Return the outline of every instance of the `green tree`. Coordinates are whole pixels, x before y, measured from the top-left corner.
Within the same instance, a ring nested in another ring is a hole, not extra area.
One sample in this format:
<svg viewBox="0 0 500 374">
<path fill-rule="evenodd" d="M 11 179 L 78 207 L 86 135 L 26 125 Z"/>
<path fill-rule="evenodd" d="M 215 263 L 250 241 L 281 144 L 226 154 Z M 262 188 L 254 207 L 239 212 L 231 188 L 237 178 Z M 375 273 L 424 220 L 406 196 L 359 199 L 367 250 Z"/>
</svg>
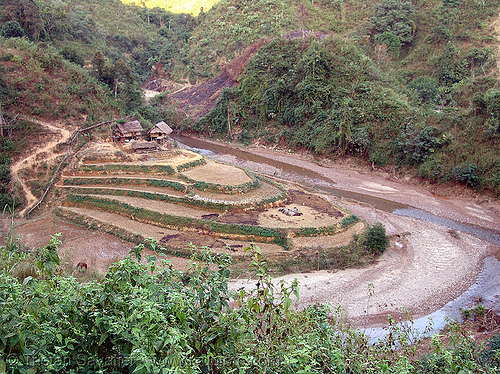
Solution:
<svg viewBox="0 0 500 374">
<path fill-rule="evenodd" d="M 60 52 L 61 56 L 67 60 L 76 64 L 82 67 L 84 66 L 84 60 L 81 56 L 76 49 L 68 46 L 64 46 Z"/>
<path fill-rule="evenodd" d="M 392 56 L 399 56 L 402 45 L 400 38 L 392 33 L 393 32 L 386 31 L 382 33 L 375 36 L 375 44 L 378 45 L 386 45 L 387 47 L 387 51 L 389 51 L 390 52 Z"/>
<path fill-rule="evenodd" d="M 416 96 L 422 104 L 432 105 L 436 103 L 439 93 L 439 89 L 437 80 L 431 77 L 427 76 L 422 76 L 417 78 L 410 82 L 409 87 L 414 91 Z"/>
<path fill-rule="evenodd" d="M 28 37 L 33 40 L 38 41 L 41 35 L 43 28 L 43 21 L 40 15 L 39 8 L 36 2 L 32 0 L 3 0 L 0 4 L 0 19 L 5 22 L 10 21 L 17 21 Z"/>
<path fill-rule="evenodd" d="M 379 254 L 384 252 L 388 248 L 389 244 L 389 240 L 386 234 L 385 227 L 379 222 L 372 226 L 365 232 L 364 237 L 364 242 L 365 244 L 371 252 Z"/>
<path fill-rule="evenodd" d="M 47 39 L 55 38 L 62 39 L 70 32 L 70 27 L 69 18 L 65 11 L 64 7 L 55 5 L 52 1 L 48 1 L 44 0 L 38 2 L 39 6 L 39 13 L 41 18 L 43 22 L 43 26 Z"/>
<path fill-rule="evenodd" d="M 412 42 L 413 36 L 415 12 L 411 1 L 407 0 L 384 0 L 376 6 L 374 11 L 374 15 L 371 19 L 373 31 L 378 34 L 389 33 L 398 38 L 401 44 L 408 44 Z"/>
<path fill-rule="evenodd" d="M 96 52 L 92 61 L 93 68 L 95 73 L 98 80 L 102 80 L 104 68 L 106 63 L 104 56 L 101 51 L 96 51 Z"/>
<path fill-rule="evenodd" d="M 17 37 L 23 37 L 25 34 L 24 30 L 23 30 L 18 21 L 7 21 L 2 27 L 0 31 L 0 35 L 6 38 Z"/>
</svg>

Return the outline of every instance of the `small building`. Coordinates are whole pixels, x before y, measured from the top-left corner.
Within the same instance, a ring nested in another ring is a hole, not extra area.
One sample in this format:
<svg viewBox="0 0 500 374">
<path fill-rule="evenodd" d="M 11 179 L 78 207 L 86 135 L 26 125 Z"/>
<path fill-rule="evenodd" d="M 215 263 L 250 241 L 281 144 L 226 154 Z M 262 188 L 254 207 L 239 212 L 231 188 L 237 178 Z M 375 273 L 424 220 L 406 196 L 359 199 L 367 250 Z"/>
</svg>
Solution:
<svg viewBox="0 0 500 374">
<path fill-rule="evenodd" d="M 141 139 L 142 135 L 143 129 L 139 121 L 136 120 L 128 122 L 122 124 L 118 123 L 115 128 L 113 136 L 115 140 L 124 140 Z"/>
<path fill-rule="evenodd" d="M 133 142 L 132 144 L 132 148 L 134 152 L 143 153 L 157 151 L 159 150 L 159 146 L 157 142 L 153 141 L 148 141 L 150 142 Z"/>
<path fill-rule="evenodd" d="M 148 132 L 151 139 L 151 140 L 155 140 L 159 142 L 159 143 L 163 143 L 165 140 L 169 138 L 169 136 L 173 131 L 165 122 L 161 121 L 153 126 Z"/>
</svg>

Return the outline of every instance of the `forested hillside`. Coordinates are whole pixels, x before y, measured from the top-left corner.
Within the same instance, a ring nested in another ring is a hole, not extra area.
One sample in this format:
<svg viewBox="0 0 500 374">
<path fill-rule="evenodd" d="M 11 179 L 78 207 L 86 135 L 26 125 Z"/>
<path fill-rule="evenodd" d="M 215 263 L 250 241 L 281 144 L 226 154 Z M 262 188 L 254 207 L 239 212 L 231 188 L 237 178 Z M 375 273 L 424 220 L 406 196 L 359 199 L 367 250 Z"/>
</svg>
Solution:
<svg viewBox="0 0 500 374">
<path fill-rule="evenodd" d="M 500 9 L 500 0 L 222 0 L 195 15 L 169 12 L 182 2 L 146 0 L 130 6 L 117 0 L 0 0 L 0 207 L 19 204 L 11 182 L 11 163 L 29 155 L 40 156 L 35 167 L 20 169 L 37 181 L 33 193 L 40 192 L 44 180 L 36 176 L 50 177 L 55 169 L 45 157 L 59 160 L 63 146 L 58 128 L 70 134 L 77 129 L 113 118 L 138 119 L 145 127 L 162 120 L 177 129 L 234 141 L 282 147 L 332 158 L 352 156 L 378 167 L 411 172 L 432 182 L 455 183 L 500 195 L 500 94 L 495 27 Z M 261 252 L 253 245 L 245 251 L 255 272 L 256 288 L 229 292 L 231 257 L 206 251 L 194 252 L 190 267 L 185 272 L 142 252 L 146 247 L 157 248 L 154 241 L 136 247 L 131 255 L 113 265 L 101 279 L 89 273 L 84 283 L 67 274 L 58 252 L 58 235 L 42 248 L 27 249 L 14 234 L 14 221 L 0 248 L 0 373 L 105 373 L 490 373 L 499 372 L 500 336 L 481 344 L 454 323 L 449 332 L 422 344 L 416 333 L 390 319 L 389 335 L 375 344 L 346 324 L 344 312 L 317 305 L 295 311 L 291 302 L 299 297 L 297 283 L 275 285 L 269 276 Z M 232 85 L 208 100 L 197 98 L 208 114 L 199 119 L 190 119 L 168 91 L 146 102 L 141 88 L 154 77 L 178 89 L 207 87 L 224 72 Z M 498 335 L 499 315 L 479 305 L 463 314 L 480 337 Z M 35 153 L 47 139 L 54 140 L 50 155 Z M 454 229 L 444 230 L 446 236 L 465 244 Z M 371 282 L 367 291 L 367 315 L 374 286 Z M 80 145 L 88 141 L 89 133 L 79 139 Z M 407 232 L 396 235 L 402 243 Z"/>
<path fill-rule="evenodd" d="M 301 2 L 296 0 L 254 1 L 222 0 L 197 16 L 170 12 L 178 2 L 144 2 L 140 5 L 159 6 L 151 8 L 124 4 L 116 0 L 97 1 L 93 0 L 2 0 L 0 4 L 0 45 L 2 49 L 2 111 L 8 122 L 21 112 L 63 121 L 80 115 L 90 122 L 112 112 L 137 118 L 147 123 L 165 119 L 175 127 L 248 143 L 256 141 L 310 152 L 329 157 L 352 155 L 379 166 L 408 169 L 432 182 L 453 182 L 484 190 L 500 191 L 500 125 L 499 90 L 496 57 L 498 47 L 494 29 L 500 6 L 500 0 L 440 1 L 350 0 Z M 176 88 L 204 83 L 231 67 L 239 64 L 237 71 L 244 71 L 236 86 L 225 91 L 213 111 L 199 121 L 183 118 L 184 112 L 175 112 L 176 103 L 165 94 L 146 104 L 140 88 L 151 77 L 159 76 Z M 249 48 L 263 45 L 249 63 L 243 57 Z M 25 64 L 29 61 L 38 61 L 35 70 Z M 95 92 L 99 99 L 89 99 L 88 92 Z"/>
<path fill-rule="evenodd" d="M 236 4 L 219 3 L 214 10 L 227 4 L 220 12 L 223 16 L 209 23 L 214 32 L 197 27 L 192 40 L 212 49 L 211 38 L 219 40 L 209 56 L 222 55 L 227 56 L 262 37 L 273 37 L 274 41 L 262 48 L 248 65 L 237 87 L 227 90 L 212 113 L 192 127 L 195 131 L 238 138 L 243 143 L 258 141 L 335 157 L 347 154 L 359 156 L 379 166 L 395 165 L 413 170 L 415 174 L 436 182 L 456 182 L 472 187 L 500 192 L 499 116 L 497 106 L 499 91 L 496 59 L 497 47 L 493 23 L 498 15 L 499 1 L 468 1 L 418 2 L 385 0 L 373 2 L 335 2 L 308 4 L 281 3 L 282 14 L 276 2 Z M 321 37 L 301 37 L 301 30 L 322 31 Z M 212 64 L 200 59 L 199 67 L 209 76 Z M 268 14 L 277 22 L 265 23 Z M 299 33 L 285 34 L 298 29 Z M 288 16 L 280 19 L 284 11 Z"/>
</svg>

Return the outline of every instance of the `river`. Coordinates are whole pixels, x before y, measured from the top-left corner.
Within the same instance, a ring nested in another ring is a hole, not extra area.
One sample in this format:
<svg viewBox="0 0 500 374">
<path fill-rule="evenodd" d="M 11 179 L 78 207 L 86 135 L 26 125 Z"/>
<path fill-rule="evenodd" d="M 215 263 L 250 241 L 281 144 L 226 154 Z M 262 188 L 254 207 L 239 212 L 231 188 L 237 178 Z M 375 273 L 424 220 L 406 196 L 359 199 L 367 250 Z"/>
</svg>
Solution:
<svg viewBox="0 0 500 374">
<path fill-rule="evenodd" d="M 285 162 L 282 157 L 275 157 L 259 154 L 253 151 L 247 151 L 222 144 L 195 138 L 176 136 L 175 140 L 183 147 L 187 147 L 203 155 L 218 161 L 228 162 L 237 166 L 297 183 L 313 191 L 329 194 L 341 199 L 345 199 L 368 205 L 379 211 L 403 217 L 409 217 L 454 231 L 466 233 L 487 241 L 495 246 L 500 246 L 500 231 L 494 229 L 496 222 L 490 218 L 473 222 L 479 223 L 462 222 L 468 217 L 458 214 L 462 221 L 449 218 L 455 214 L 452 205 L 447 215 L 434 214 L 440 210 L 435 208 L 436 204 L 429 204 L 430 209 L 434 207 L 434 212 L 423 209 L 426 205 L 410 199 L 416 206 L 401 202 L 397 193 L 391 195 L 391 200 L 380 196 L 382 189 L 374 190 L 374 194 L 362 193 L 345 188 L 341 188 L 349 185 L 349 180 L 340 187 L 337 180 L 329 177 L 324 173 L 305 166 L 301 163 L 294 163 L 293 157 L 289 158 L 290 162 Z M 460 320 L 460 308 L 471 304 L 474 298 L 480 294 L 489 307 L 499 310 L 500 268 L 500 263 L 493 255 L 482 260 L 482 266 L 477 276 L 468 289 L 464 289 L 460 294 L 449 298 L 438 308 L 432 312 L 423 315 L 413 321 L 413 327 L 420 331 L 424 331 L 432 319 L 432 326 L 429 332 L 436 332 L 444 328 L 449 319 Z M 367 332 L 372 338 L 379 338 L 384 335 L 385 329 L 381 328 L 370 328 Z M 445 208 L 449 205 L 447 201 L 438 201 L 439 204 L 446 203 Z M 305 288 L 309 288 L 307 279 L 303 280 L 306 284 Z M 322 273 L 318 277 L 329 278 Z M 385 300 L 390 299 L 391 295 L 387 294 Z M 370 187 L 379 183 L 371 182 Z M 389 191 L 394 187 L 385 187 Z M 440 277 L 438 273 L 432 277 Z M 487 216 L 483 213 L 477 216 Z M 381 278 L 388 277 L 384 274 Z M 418 192 L 420 199 L 422 194 Z"/>
<path fill-rule="evenodd" d="M 227 155 L 234 157 L 233 164 L 241 167 L 260 172 L 273 176 L 278 176 L 289 181 L 298 182 L 312 190 L 317 189 L 338 197 L 345 198 L 368 204 L 379 210 L 434 223 L 456 230 L 468 233 L 497 245 L 500 245 L 500 231 L 492 230 L 442 217 L 418 208 L 405 204 L 382 198 L 338 188 L 332 180 L 319 173 L 309 169 L 274 159 L 224 145 L 193 138 L 176 135 L 175 140 L 201 154 L 217 160 L 227 160 Z"/>
</svg>

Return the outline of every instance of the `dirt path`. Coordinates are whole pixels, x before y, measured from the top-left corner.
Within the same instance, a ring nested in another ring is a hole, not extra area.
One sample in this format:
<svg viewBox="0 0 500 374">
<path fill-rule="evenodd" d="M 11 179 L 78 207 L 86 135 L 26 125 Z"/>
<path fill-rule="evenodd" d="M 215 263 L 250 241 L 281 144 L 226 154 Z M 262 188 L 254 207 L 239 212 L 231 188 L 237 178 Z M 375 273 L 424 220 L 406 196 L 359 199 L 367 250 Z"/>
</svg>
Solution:
<svg viewBox="0 0 500 374">
<path fill-rule="evenodd" d="M 71 132 L 61 127 L 56 127 L 49 123 L 36 119 L 31 119 L 29 120 L 49 129 L 50 130 L 59 134 L 58 138 L 53 140 L 26 157 L 19 160 L 11 166 L 11 174 L 14 181 L 19 184 L 19 185 L 26 196 L 27 202 L 25 207 L 19 214 L 21 217 L 30 208 L 32 204 L 38 200 L 32 193 L 28 186 L 23 181 L 19 174 L 21 169 L 28 168 L 34 164 L 38 155 L 45 153 L 50 154 L 44 158 L 44 161 L 49 161 L 59 156 L 57 153 L 50 153 L 58 144 L 66 142 L 71 137 Z"/>
<path fill-rule="evenodd" d="M 345 316 L 359 325 L 368 324 L 373 325 L 387 321 L 387 314 L 398 315 L 407 310 L 415 317 L 422 317 L 439 309 L 457 297 L 474 284 L 481 269 L 483 259 L 499 250 L 498 246 L 464 233 L 452 231 L 441 225 L 382 211 L 369 205 L 330 195 L 324 195 L 371 224 L 382 222 L 390 235 L 394 236 L 391 247 L 375 264 L 365 268 L 334 272 L 324 271 L 289 275 L 279 278 L 289 281 L 298 277 L 301 297 L 299 307 L 318 303 L 329 303 L 333 311 L 341 304 Z M 352 165 L 326 164 L 310 157 L 257 147 L 244 148 L 254 155 L 278 161 L 305 170 L 315 172 L 317 176 L 330 181 L 338 188 L 413 206 L 442 217 L 495 230 L 500 228 L 500 203 L 486 197 L 473 195 L 440 197 L 421 186 L 398 180 L 392 175 L 382 172 L 371 172 L 356 168 Z M 220 161 L 227 161 L 268 174 L 281 173 L 274 167 L 261 163 L 238 161 L 231 155 L 217 155 L 213 157 Z M 255 281 L 243 279 L 232 281 L 231 289 L 254 287 Z M 494 301 L 499 308 L 500 284 Z M 369 293 L 369 287 L 373 287 L 373 294 Z"/>
</svg>

